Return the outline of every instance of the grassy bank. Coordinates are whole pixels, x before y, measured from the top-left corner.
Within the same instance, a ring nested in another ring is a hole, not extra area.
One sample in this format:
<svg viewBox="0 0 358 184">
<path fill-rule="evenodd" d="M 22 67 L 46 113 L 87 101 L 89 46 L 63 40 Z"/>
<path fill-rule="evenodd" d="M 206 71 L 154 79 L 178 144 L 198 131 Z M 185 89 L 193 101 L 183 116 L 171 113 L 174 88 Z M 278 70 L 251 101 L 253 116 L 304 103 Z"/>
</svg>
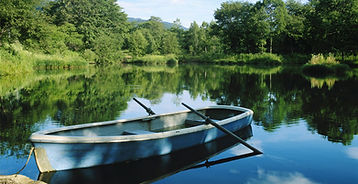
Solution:
<svg viewBox="0 0 358 184">
<path fill-rule="evenodd" d="M 79 53 L 68 51 L 66 51 L 60 54 L 49 55 L 41 53 L 37 53 L 25 50 L 24 50 L 20 44 L 14 44 L 5 48 L 0 48 L 0 76 L 13 75 L 32 72 L 36 69 L 42 68 L 47 69 L 71 68 L 76 67 L 82 67 L 88 65 L 88 63 Z"/>
<path fill-rule="evenodd" d="M 267 53 L 263 53 L 249 54 L 243 53 L 241 54 L 234 55 L 216 54 L 208 54 L 197 56 L 195 56 L 185 55 L 180 58 L 180 61 L 185 62 L 207 63 L 224 64 L 238 64 L 245 65 L 243 64 L 260 65 L 280 65 L 282 62 L 282 57 L 275 54 Z"/>
<path fill-rule="evenodd" d="M 169 54 L 167 55 L 151 55 L 137 56 L 126 60 L 125 63 L 132 63 L 149 64 L 177 64 L 178 62 L 177 56 L 173 54 Z"/>
</svg>

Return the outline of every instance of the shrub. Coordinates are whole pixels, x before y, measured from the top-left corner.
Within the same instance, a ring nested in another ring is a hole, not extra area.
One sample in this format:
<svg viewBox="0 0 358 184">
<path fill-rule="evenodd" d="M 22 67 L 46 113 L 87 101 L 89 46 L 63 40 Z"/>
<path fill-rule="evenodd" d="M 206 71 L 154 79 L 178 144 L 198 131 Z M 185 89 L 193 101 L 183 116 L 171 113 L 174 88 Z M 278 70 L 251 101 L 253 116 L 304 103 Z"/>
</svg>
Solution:
<svg viewBox="0 0 358 184">
<path fill-rule="evenodd" d="M 67 50 L 62 51 L 62 54 L 60 54 L 46 55 L 48 54 L 30 52 L 23 49 L 21 43 L 15 43 L 10 45 L 5 48 L 0 48 L 0 75 L 4 76 L 5 75 L 15 75 L 34 72 L 34 68 L 69 68 L 74 67 L 85 66 L 88 64 L 83 57 L 82 57 L 76 52 L 71 51 Z"/>
<path fill-rule="evenodd" d="M 82 57 L 87 61 L 91 62 L 95 62 L 98 58 L 98 57 L 92 50 L 88 49 L 87 49 L 82 53 Z"/>
<path fill-rule="evenodd" d="M 336 60 L 334 56 L 330 54 L 330 55 L 325 58 L 322 54 L 317 54 L 319 55 L 312 55 L 312 57 L 310 61 L 302 67 L 302 72 L 306 75 L 316 77 L 338 76 L 341 76 L 346 75 L 347 71 L 349 71 L 350 67 L 349 66 L 345 64 L 341 64 L 337 61 Z"/>
<path fill-rule="evenodd" d="M 333 54 L 330 53 L 326 58 L 323 55 L 323 54 L 312 55 L 312 56 L 309 62 L 307 63 L 313 65 L 332 64 L 339 64 L 339 63 L 335 58 L 333 55 Z"/>
</svg>

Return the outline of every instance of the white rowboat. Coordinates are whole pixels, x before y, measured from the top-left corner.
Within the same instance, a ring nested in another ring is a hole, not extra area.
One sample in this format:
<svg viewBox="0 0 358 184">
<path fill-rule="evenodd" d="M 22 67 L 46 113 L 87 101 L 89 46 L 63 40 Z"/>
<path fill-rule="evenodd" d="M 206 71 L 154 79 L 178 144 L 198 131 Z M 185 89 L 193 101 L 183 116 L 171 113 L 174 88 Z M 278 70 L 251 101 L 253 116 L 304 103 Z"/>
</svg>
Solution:
<svg viewBox="0 0 358 184">
<path fill-rule="evenodd" d="M 36 132 L 31 135 L 30 140 L 35 148 L 35 158 L 40 172 L 46 172 L 90 167 L 136 160 L 154 156 L 163 155 L 186 148 L 212 141 L 227 134 L 210 124 L 206 124 L 199 116 L 191 111 L 187 110 L 178 112 L 147 116 L 140 118 L 91 123 L 64 127 Z M 249 109 L 241 107 L 219 105 L 196 109 L 197 111 L 208 116 L 212 119 L 219 125 L 230 131 L 236 131 L 248 126 L 252 122 L 253 111 Z"/>
</svg>

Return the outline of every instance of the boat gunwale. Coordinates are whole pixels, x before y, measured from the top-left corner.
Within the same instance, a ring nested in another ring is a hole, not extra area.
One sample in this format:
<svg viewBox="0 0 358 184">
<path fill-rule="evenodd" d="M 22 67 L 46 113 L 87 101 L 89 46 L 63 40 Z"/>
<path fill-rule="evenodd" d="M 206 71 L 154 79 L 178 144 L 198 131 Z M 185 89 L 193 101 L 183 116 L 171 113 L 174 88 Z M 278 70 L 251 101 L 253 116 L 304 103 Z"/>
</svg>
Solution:
<svg viewBox="0 0 358 184">
<path fill-rule="evenodd" d="M 102 136 L 74 136 L 52 135 L 47 135 L 49 134 L 57 132 L 88 128 L 93 127 L 97 127 L 110 125 L 119 123 L 142 120 L 149 120 L 165 116 L 169 116 L 182 113 L 190 113 L 190 110 L 182 110 L 184 111 L 179 111 L 147 116 L 141 117 L 128 119 L 124 119 L 108 121 L 100 122 L 89 123 L 77 125 L 67 126 L 46 130 L 39 131 L 32 134 L 29 139 L 33 143 L 73 143 L 77 144 L 90 143 L 115 143 L 135 141 L 140 141 L 160 139 L 192 133 L 210 129 L 215 127 L 212 125 L 206 124 L 185 128 L 161 132 L 154 132 L 150 134 L 128 135 Z M 253 114 L 252 110 L 247 108 L 235 106 L 221 105 L 217 105 L 215 106 L 209 106 L 201 108 L 195 109 L 199 111 L 201 110 L 214 109 L 225 109 L 230 110 L 241 111 L 243 112 L 232 117 L 215 122 L 221 126 L 236 120 L 242 119 Z"/>
</svg>

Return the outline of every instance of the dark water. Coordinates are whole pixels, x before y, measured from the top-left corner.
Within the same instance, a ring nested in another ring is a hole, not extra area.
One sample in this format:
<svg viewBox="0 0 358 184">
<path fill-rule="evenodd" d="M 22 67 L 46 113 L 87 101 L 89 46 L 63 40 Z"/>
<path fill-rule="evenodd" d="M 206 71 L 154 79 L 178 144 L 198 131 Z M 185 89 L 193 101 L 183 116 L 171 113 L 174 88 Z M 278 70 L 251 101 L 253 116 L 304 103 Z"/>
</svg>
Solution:
<svg viewBox="0 0 358 184">
<path fill-rule="evenodd" d="M 12 174 L 18 171 L 26 161 L 31 145 L 27 140 L 32 132 L 55 127 L 99 121 L 145 116 L 146 112 L 131 99 L 136 97 L 158 114 L 186 109 L 179 103 L 184 102 L 194 107 L 219 104 L 238 105 L 250 108 L 255 112 L 252 127 L 252 136 L 248 136 L 248 142 L 264 152 L 264 155 L 249 155 L 237 160 L 242 155 L 248 153 L 248 149 L 239 144 L 230 143 L 230 141 L 215 142 L 180 153 L 135 162 L 90 169 L 61 172 L 40 175 L 33 157 L 27 166 L 21 173 L 33 179 L 62 183 L 99 183 L 126 183 L 146 181 L 160 183 L 331 183 L 358 183 L 358 75 L 353 72 L 341 77 L 332 77 L 324 79 L 316 79 L 302 75 L 296 67 L 261 68 L 238 66 L 186 65 L 182 66 L 114 66 L 66 71 L 40 71 L 35 74 L 13 77 L 0 77 L 0 175 Z M 224 161 L 209 167 L 190 168 L 208 158 L 209 164 L 219 160 Z"/>
</svg>

